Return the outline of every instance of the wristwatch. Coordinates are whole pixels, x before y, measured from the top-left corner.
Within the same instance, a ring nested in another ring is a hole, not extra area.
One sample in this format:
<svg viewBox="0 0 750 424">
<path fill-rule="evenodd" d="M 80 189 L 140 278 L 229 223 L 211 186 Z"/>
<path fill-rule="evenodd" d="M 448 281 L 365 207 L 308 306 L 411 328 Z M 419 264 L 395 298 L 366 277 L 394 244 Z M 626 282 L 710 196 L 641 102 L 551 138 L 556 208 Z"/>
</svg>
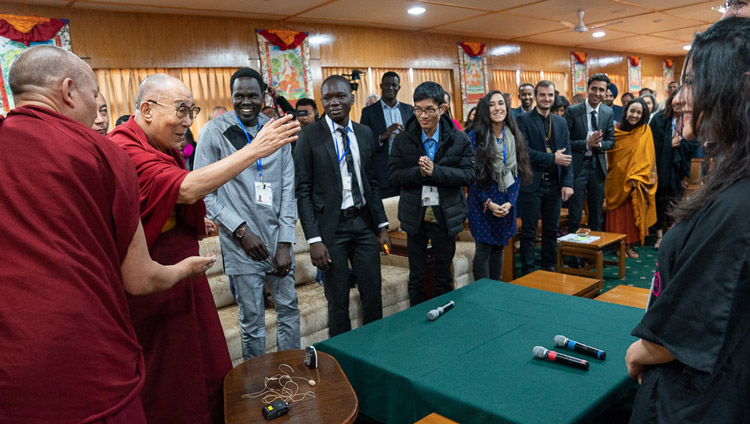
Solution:
<svg viewBox="0 0 750 424">
<path fill-rule="evenodd" d="M 246 223 L 243 222 L 234 232 L 233 234 L 236 240 L 240 240 L 244 237 L 246 230 L 247 232 L 247 227 Z"/>
</svg>

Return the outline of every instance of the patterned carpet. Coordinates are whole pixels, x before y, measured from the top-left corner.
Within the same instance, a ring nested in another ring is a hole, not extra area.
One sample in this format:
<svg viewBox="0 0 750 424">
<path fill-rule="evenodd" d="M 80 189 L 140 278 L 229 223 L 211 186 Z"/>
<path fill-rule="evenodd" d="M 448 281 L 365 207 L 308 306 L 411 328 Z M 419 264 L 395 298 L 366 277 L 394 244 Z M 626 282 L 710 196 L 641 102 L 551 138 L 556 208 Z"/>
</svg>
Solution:
<svg viewBox="0 0 750 424">
<path fill-rule="evenodd" d="M 620 284 L 649 289 L 651 284 L 651 280 L 655 272 L 658 255 L 658 251 L 653 248 L 656 238 L 654 234 L 646 237 L 645 244 L 642 246 L 635 245 L 634 249 L 639 256 L 637 259 L 629 258 L 626 259 L 626 277 L 622 281 L 618 277 L 618 267 L 614 266 L 606 266 L 603 272 L 604 278 L 602 294 Z M 611 250 L 605 250 L 605 259 L 616 260 L 617 258 L 613 249 Z M 520 277 L 520 258 L 516 254 L 516 275 Z M 539 267 L 539 259 L 541 256 L 541 250 L 538 245 L 536 250 L 537 266 L 537 270 Z"/>
</svg>

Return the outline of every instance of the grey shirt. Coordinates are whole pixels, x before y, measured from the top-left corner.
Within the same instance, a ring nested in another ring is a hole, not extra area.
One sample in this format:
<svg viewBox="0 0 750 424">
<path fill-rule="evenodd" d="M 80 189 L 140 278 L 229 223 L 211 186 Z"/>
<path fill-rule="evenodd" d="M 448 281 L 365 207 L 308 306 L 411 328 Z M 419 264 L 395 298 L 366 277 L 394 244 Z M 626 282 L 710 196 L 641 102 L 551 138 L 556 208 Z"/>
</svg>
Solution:
<svg viewBox="0 0 750 424">
<path fill-rule="evenodd" d="M 294 182 L 295 178 L 291 146 L 287 144 L 276 152 L 260 161 L 263 182 L 272 188 L 272 198 L 271 207 L 256 203 L 256 194 L 255 183 L 261 181 L 256 161 L 236 177 L 205 197 L 208 218 L 220 224 L 220 239 L 224 260 L 225 272 L 229 275 L 243 274 L 260 269 L 268 271 L 272 269 L 277 242 L 295 243 L 295 227 L 297 216 Z M 208 122 L 202 129 L 198 139 L 195 156 L 195 170 L 229 156 L 248 143 L 247 138 L 239 123 L 235 111 L 230 111 Z M 250 258 L 233 237 L 233 233 L 244 222 L 248 225 L 248 229 L 260 237 L 267 245 L 271 255 L 266 261 L 259 263 Z M 258 126 L 245 127 L 252 138 L 258 133 Z M 268 118 L 259 113 L 258 120 L 261 126 L 269 122 Z"/>
</svg>

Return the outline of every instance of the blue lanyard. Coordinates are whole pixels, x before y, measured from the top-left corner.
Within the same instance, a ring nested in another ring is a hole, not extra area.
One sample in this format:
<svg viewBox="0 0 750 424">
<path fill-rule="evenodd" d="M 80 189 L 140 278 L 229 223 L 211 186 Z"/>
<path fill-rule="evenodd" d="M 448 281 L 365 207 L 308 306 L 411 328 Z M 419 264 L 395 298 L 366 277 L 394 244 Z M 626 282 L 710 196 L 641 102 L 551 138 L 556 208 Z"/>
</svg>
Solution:
<svg viewBox="0 0 750 424">
<path fill-rule="evenodd" d="M 676 124 L 676 120 L 673 118 L 672 117 L 673 131 L 674 132 L 676 132 L 676 128 L 677 128 Z"/>
<path fill-rule="evenodd" d="M 346 129 L 345 130 L 345 131 L 347 143 L 347 148 L 343 155 L 339 156 L 339 153 L 338 142 L 335 142 L 336 151 L 339 164 L 350 150 L 350 144 L 348 141 L 348 134 L 349 130 L 348 127 L 341 127 Z M 342 138 L 342 144 L 344 140 Z"/>
<path fill-rule="evenodd" d="M 500 139 L 496 139 L 497 144 L 501 144 L 501 140 L 502 140 L 504 165 L 507 167 L 507 156 L 506 147 L 504 143 L 505 135 L 505 128 L 503 128 L 502 135 Z"/>
<path fill-rule="evenodd" d="M 259 158 L 256 162 L 256 164 L 261 184 L 263 182 L 262 171 L 262 158 Z M 240 120 L 238 115 L 236 115 L 239 124 L 243 130 L 246 136 L 248 144 L 251 144 L 251 139 L 249 134 L 244 125 Z M 257 126 L 257 131 L 260 132 L 262 128 L 258 119 Z"/>
</svg>

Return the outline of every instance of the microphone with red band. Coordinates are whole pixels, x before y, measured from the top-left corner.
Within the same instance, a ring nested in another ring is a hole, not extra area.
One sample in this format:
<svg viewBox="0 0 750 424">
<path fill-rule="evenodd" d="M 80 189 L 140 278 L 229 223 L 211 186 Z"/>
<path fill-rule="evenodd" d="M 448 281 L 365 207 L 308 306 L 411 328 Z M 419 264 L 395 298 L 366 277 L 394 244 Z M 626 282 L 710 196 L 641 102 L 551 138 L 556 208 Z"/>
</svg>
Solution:
<svg viewBox="0 0 750 424">
<path fill-rule="evenodd" d="M 545 359 L 575 368 L 586 370 L 589 370 L 589 361 L 549 350 L 541 346 L 535 346 L 532 351 L 534 356 L 541 359 Z"/>
</svg>

